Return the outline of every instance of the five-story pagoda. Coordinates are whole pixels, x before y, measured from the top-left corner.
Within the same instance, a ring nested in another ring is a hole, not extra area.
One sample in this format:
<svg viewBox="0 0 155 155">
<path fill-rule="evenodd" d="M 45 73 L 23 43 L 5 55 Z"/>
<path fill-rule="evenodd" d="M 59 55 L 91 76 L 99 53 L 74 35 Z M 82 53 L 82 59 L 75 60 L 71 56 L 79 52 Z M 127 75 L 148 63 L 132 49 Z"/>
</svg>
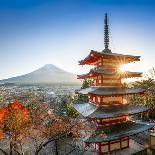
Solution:
<svg viewBox="0 0 155 155">
<path fill-rule="evenodd" d="M 97 151 L 99 155 L 104 152 L 110 152 L 114 150 L 124 149 L 129 147 L 130 136 L 147 130 L 152 128 L 155 125 L 151 123 L 152 124 L 142 122 L 138 122 L 129 120 L 129 116 L 134 115 L 140 113 L 148 112 L 148 108 L 138 106 L 126 103 L 125 96 L 128 95 L 139 94 L 143 94 L 145 90 L 143 89 L 124 88 L 121 82 L 122 78 L 140 77 L 142 73 L 138 72 L 127 72 L 127 71 L 123 73 L 118 70 L 119 66 L 125 64 L 137 61 L 140 61 L 140 56 L 124 55 L 122 54 L 112 53 L 109 47 L 109 35 L 107 15 L 106 13 L 104 24 L 104 41 L 105 49 L 101 52 L 99 52 L 92 50 L 88 56 L 83 60 L 78 63 L 81 65 L 92 65 L 95 67 L 88 73 L 83 75 L 79 75 L 77 79 L 84 79 L 88 80 L 88 79 L 92 81 L 91 87 L 83 89 L 77 90 L 76 89 L 76 93 L 80 95 L 84 95 L 88 97 L 89 101 L 88 103 L 84 103 L 74 104 L 74 107 L 80 114 L 96 123 L 97 127 L 93 134 L 88 138 L 84 139 L 84 143 L 93 145 Z"/>
</svg>

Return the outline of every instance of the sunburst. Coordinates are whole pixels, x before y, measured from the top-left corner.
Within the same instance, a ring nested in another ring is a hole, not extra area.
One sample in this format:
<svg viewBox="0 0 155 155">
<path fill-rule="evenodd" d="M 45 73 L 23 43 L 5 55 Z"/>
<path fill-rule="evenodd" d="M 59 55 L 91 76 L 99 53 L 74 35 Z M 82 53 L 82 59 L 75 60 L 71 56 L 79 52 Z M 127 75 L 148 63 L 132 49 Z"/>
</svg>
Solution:
<svg viewBox="0 0 155 155">
<path fill-rule="evenodd" d="M 126 66 L 124 65 L 120 65 L 119 67 L 120 73 L 123 73 L 127 71 L 126 68 Z"/>
</svg>

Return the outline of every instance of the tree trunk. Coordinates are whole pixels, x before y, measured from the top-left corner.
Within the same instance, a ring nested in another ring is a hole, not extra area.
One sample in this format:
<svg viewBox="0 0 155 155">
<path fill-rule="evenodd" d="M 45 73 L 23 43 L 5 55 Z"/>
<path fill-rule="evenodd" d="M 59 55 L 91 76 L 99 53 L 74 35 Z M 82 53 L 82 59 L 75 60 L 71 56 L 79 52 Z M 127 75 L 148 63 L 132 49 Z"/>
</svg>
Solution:
<svg viewBox="0 0 155 155">
<path fill-rule="evenodd" d="M 48 141 L 38 147 L 35 152 L 35 155 L 39 155 L 39 152 L 49 144 L 49 143 L 54 142 L 55 142 L 55 149 L 56 155 L 58 155 L 58 148 L 57 143 L 57 139 L 49 139 Z"/>
<path fill-rule="evenodd" d="M 10 155 L 13 155 L 13 143 L 11 138 L 10 143 Z"/>
<path fill-rule="evenodd" d="M 58 155 L 58 144 L 56 139 L 55 142 L 55 155 Z"/>
<path fill-rule="evenodd" d="M 36 150 L 35 155 L 39 155 L 40 150 Z"/>
</svg>

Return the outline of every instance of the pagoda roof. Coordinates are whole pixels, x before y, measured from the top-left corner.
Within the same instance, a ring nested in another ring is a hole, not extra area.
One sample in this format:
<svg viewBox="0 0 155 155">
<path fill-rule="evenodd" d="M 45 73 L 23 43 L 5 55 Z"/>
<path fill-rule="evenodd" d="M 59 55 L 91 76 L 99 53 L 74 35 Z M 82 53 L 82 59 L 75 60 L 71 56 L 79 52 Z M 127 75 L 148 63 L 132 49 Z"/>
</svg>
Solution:
<svg viewBox="0 0 155 155">
<path fill-rule="evenodd" d="M 126 121 L 128 122 L 113 124 L 115 125 L 103 126 L 98 126 L 97 128 L 89 138 L 82 139 L 83 141 L 88 142 L 94 143 L 97 142 L 108 142 L 114 140 L 115 140 L 129 136 L 143 132 L 150 129 L 155 126 L 155 123 L 136 122 L 130 121 Z"/>
<path fill-rule="evenodd" d="M 149 110 L 150 109 L 142 106 L 138 106 L 127 104 L 118 105 L 102 106 L 97 106 L 90 103 L 82 103 L 80 104 L 74 104 L 73 106 L 82 116 L 90 118 L 101 118 L 103 119 L 115 117 L 127 115 L 131 115 L 145 112 Z"/>
<path fill-rule="evenodd" d="M 125 55 L 116 53 L 108 52 L 105 51 L 99 52 L 92 50 L 91 50 L 90 54 L 84 59 L 80 61 L 79 62 L 80 65 L 85 65 L 85 64 L 89 65 L 95 62 L 101 58 L 101 57 L 106 59 L 110 59 L 117 60 L 117 61 L 122 63 L 123 64 L 135 61 L 140 61 L 140 56 Z"/>
<path fill-rule="evenodd" d="M 138 77 L 140 77 L 142 74 L 142 72 L 134 72 L 126 71 L 122 73 L 117 72 L 119 71 L 114 71 L 102 69 L 91 69 L 89 73 L 83 74 L 82 75 L 78 75 L 78 79 L 81 79 L 88 78 L 92 77 L 96 75 L 117 75 L 118 77 L 121 76 L 123 78 Z"/>
<path fill-rule="evenodd" d="M 75 93 L 79 94 L 88 95 L 92 94 L 95 95 L 108 96 L 112 96 L 123 95 L 143 93 L 145 90 L 146 89 L 138 88 L 130 88 L 114 87 L 88 87 L 90 88 L 80 89 L 75 91 Z"/>
</svg>

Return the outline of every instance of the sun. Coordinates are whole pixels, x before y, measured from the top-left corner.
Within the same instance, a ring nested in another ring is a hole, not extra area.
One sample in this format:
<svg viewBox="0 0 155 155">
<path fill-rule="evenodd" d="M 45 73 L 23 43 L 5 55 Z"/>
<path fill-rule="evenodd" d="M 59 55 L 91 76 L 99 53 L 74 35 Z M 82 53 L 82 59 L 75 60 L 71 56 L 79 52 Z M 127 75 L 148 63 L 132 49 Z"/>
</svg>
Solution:
<svg viewBox="0 0 155 155">
<path fill-rule="evenodd" d="M 124 73 L 127 69 L 125 65 L 120 65 L 119 67 L 119 71 L 122 73 Z"/>
</svg>

